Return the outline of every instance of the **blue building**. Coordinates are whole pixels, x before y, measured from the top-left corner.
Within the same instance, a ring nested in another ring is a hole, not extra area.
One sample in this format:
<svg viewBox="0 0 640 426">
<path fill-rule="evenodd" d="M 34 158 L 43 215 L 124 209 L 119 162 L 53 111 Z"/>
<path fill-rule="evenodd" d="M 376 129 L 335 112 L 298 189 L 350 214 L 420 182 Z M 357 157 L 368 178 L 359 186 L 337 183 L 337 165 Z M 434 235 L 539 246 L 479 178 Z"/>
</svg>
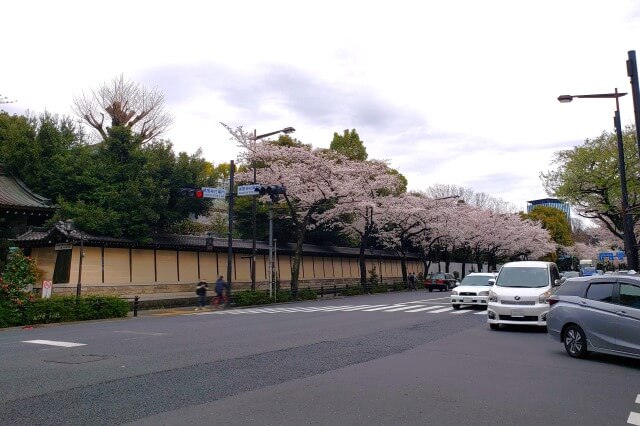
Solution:
<svg viewBox="0 0 640 426">
<path fill-rule="evenodd" d="M 533 200 L 527 202 L 527 213 L 531 213 L 534 207 L 541 206 L 550 207 L 563 211 L 570 225 L 571 223 L 570 207 L 569 203 L 564 202 L 558 199 L 552 198 L 547 198 L 543 199 Z"/>
</svg>

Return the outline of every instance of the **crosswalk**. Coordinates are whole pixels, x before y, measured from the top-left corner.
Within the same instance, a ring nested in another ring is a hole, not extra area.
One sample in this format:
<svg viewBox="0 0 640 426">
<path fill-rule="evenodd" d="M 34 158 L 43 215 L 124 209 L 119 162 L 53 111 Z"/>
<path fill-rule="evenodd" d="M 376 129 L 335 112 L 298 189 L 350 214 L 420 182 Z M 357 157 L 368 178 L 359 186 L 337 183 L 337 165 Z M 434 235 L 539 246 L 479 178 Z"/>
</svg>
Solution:
<svg viewBox="0 0 640 426">
<path fill-rule="evenodd" d="M 317 307 L 267 307 L 224 310 L 217 310 L 193 312 L 182 314 L 185 315 L 241 315 L 262 314 L 303 313 L 316 312 L 316 313 L 341 311 L 342 312 L 378 312 L 401 313 L 440 314 L 447 314 L 462 315 L 466 314 L 481 315 L 487 315 L 485 310 L 480 311 L 473 309 L 461 309 L 457 310 L 450 306 L 440 305 L 428 305 L 412 302 L 405 302 L 405 303 L 371 305 L 336 305 Z"/>
</svg>

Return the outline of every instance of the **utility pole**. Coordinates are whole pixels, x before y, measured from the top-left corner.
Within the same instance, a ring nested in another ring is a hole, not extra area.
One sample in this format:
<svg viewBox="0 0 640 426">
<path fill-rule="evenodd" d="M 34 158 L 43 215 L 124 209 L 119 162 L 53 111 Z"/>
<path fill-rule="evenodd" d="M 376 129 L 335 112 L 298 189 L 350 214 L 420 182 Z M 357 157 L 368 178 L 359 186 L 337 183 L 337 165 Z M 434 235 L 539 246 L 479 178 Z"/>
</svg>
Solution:
<svg viewBox="0 0 640 426">
<path fill-rule="evenodd" d="M 229 189 L 229 207 L 228 218 L 229 222 L 228 227 L 228 250 L 227 273 L 227 289 L 226 308 L 230 307 L 232 283 L 232 276 L 233 244 L 233 233 L 234 211 L 234 181 L 235 165 L 234 160 L 230 160 Z"/>
</svg>

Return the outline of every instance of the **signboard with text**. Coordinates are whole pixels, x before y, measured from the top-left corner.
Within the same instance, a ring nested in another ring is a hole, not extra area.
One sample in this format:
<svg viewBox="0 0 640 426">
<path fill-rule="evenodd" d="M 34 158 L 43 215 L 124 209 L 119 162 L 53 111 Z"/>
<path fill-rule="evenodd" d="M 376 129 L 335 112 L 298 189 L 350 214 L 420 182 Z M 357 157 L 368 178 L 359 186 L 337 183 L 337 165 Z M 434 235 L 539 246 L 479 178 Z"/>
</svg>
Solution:
<svg viewBox="0 0 640 426">
<path fill-rule="evenodd" d="M 253 185 L 248 185 L 238 186 L 237 195 L 240 196 L 258 195 L 258 189 L 263 185 L 259 184 L 251 184 Z"/>
<path fill-rule="evenodd" d="M 221 188 L 202 187 L 204 188 L 201 188 L 203 192 L 203 198 L 225 199 L 226 195 L 226 190 Z"/>
</svg>

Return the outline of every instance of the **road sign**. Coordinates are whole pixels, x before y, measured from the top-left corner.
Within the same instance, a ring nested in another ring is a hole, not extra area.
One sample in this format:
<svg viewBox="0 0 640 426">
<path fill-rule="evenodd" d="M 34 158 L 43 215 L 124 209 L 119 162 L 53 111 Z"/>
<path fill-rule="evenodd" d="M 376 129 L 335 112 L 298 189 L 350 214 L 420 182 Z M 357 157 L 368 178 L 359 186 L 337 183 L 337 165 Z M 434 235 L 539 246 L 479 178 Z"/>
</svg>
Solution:
<svg viewBox="0 0 640 426">
<path fill-rule="evenodd" d="M 52 281 L 43 281 L 42 284 L 42 298 L 49 298 L 51 297 L 52 287 Z"/>
<path fill-rule="evenodd" d="M 202 187 L 204 188 L 201 188 L 203 192 L 203 197 L 205 198 L 224 199 L 226 196 L 226 190 L 221 188 Z"/>
<path fill-rule="evenodd" d="M 237 196 L 241 196 L 258 195 L 258 192 L 259 188 L 263 185 L 259 184 L 251 184 L 253 185 L 248 185 L 238 186 Z"/>
</svg>

